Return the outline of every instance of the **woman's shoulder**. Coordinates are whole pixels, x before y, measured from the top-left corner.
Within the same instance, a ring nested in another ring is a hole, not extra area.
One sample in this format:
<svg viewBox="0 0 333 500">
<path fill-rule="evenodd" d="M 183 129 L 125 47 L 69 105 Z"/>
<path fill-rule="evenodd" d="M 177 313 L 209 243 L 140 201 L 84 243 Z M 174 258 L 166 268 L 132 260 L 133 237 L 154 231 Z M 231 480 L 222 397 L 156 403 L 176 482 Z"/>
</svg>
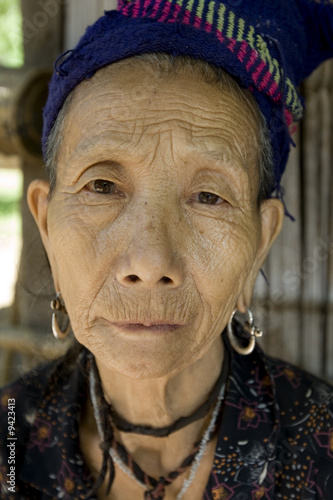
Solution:
<svg viewBox="0 0 333 500">
<path fill-rule="evenodd" d="M 249 388 L 251 393 L 257 398 L 259 395 L 268 394 L 277 402 L 282 414 L 290 412 L 290 409 L 296 410 L 301 408 L 305 403 L 326 408 L 333 403 L 333 385 L 328 381 L 324 380 L 313 374 L 291 363 L 266 354 L 258 345 L 250 356 L 241 356 L 234 352 L 234 370 L 233 375 L 237 377 L 239 383 L 244 382 Z"/>
<path fill-rule="evenodd" d="M 11 400 L 15 399 L 15 404 L 18 406 L 22 405 L 24 400 L 28 399 L 32 400 L 36 398 L 39 399 L 44 388 L 47 383 L 50 376 L 59 360 L 51 360 L 53 361 L 46 362 L 21 375 L 13 381 L 0 388 L 0 412 L 6 411 L 7 399 Z"/>
<path fill-rule="evenodd" d="M 14 471 L 18 473 L 21 467 L 31 426 L 34 420 L 37 408 L 48 384 L 50 377 L 57 362 L 53 361 L 42 365 L 21 376 L 14 381 L 1 388 L 0 389 L 0 498 L 3 493 L 7 498 L 11 498 L 9 492 L 15 493 L 15 476 Z M 14 495 L 13 498 L 19 497 Z"/>
<path fill-rule="evenodd" d="M 60 360 L 53 360 L 39 366 L 20 376 L 17 379 L 1 388 L 0 389 L 0 443 L 5 440 L 8 433 L 8 421 L 10 415 L 16 438 L 20 438 L 26 428 L 33 419 L 34 413 L 39 402 L 42 398 L 51 376 Z"/>
<path fill-rule="evenodd" d="M 43 399 L 51 394 L 57 387 L 61 387 L 68 381 L 68 377 L 75 372 L 75 367 L 79 367 L 78 358 L 78 351 L 74 355 L 69 351 L 66 355 L 51 361 L 46 362 L 21 375 L 17 379 L 1 388 L 0 389 L 0 440 L 7 431 L 7 426 L 8 412 L 11 411 L 15 416 L 15 427 L 23 431 L 24 427 L 29 427 L 29 423 L 33 420 L 36 409 Z"/>
<path fill-rule="evenodd" d="M 313 374 L 303 369 L 285 361 L 268 356 L 264 356 L 266 368 L 274 384 L 276 396 L 282 413 L 285 411 L 289 412 L 292 408 L 295 412 L 298 408 L 302 413 L 302 408 L 306 407 L 309 405 L 313 408 L 317 407 L 328 408 L 333 404 L 333 387 L 330 382 L 324 380 Z"/>
<path fill-rule="evenodd" d="M 53 361 L 45 363 L 23 375 L 13 382 L 0 389 L 0 496 L 9 489 L 8 483 L 5 479 L 11 471 L 10 467 L 14 468 L 17 480 L 17 491 L 23 492 L 26 485 L 32 484 L 37 473 L 32 464 L 45 460 L 54 461 L 57 448 L 56 444 L 59 435 L 66 435 L 58 430 L 55 424 L 63 422 L 65 427 L 69 422 L 75 429 L 77 413 L 84 389 L 84 383 L 86 353 L 76 350 L 71 353 L 71 349 L 66 355 Z M 69 418 L 64 422 L 62 417 L 65 411 Z M 30 493 L 23 498 L 33 498 Z"/>
<path fill-rule="evenodd" d="M 275 395 L 276 403 L 279 410 L 281 430 L 281 434 L 284 438 L 283 446 L 297 451 L 313 456 L 313 460 L 320 461 L 324 469 L 324 463 L 328 461 L 331 469 L 333 465 L 333 388 L 330 383 L 292 364 L 272 358 L 266 356 L 265 363 L 272 379 Z"/>
<path fill-rule="evenodd" d="M 219 433 L 219 440 L 214 465 L 214 473 L 217 479 L 225 480 L 225 468 L 234 463 L 234 469 L 230 468 L 229 476 L 234 473 L 233 478 L 229 478 L 230 483 L 247 485 L 253 497 L 257 494 L 261 497 L 279 499 L 288 498 L 331 499 L 333 487 L 333 389 L 329 383 L 289 363 L 267 356 L 257 347 L 250 356 L 233 355 L 233 363 L 226 395 L 222 423 Z"/>
</svg>

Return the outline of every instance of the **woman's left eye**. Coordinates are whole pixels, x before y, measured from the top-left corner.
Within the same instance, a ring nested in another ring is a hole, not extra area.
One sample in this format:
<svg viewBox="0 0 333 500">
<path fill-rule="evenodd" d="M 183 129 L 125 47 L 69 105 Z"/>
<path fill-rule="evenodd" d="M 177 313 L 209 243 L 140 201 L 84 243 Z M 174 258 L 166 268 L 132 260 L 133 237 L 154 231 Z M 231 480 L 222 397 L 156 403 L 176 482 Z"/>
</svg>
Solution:
<svg viewBox="0 0 333 500">
<path fill-rule="evenodd" d="M 208 192 L 200 192 L 197 196 L 197 201 L 198 199 L 199 203 L 213 205 L 218 205 L 222 203 L 223 203 L 224 200 L 222 198 L 215 194 Z"/>
</svg>

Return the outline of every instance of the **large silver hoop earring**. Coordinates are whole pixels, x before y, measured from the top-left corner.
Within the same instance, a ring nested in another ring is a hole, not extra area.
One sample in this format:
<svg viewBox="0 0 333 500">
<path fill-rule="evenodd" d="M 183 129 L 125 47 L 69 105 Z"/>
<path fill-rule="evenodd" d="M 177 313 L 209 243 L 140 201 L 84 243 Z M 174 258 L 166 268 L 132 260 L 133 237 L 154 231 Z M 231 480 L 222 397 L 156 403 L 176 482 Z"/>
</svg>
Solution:
<svg viewBox="0 0 333 500">
<path fill-rule="evenodd" d="M 56 315 L 56 310 L 57 312 L 61 312 L 66 315 L 67 315 L 67 311 L 65 306 L 64 305 L 61 300 L 61 294 L 62 293 L 58 292 L 55 299 L 51 301 L 50 306 L 53 311 L 55 311 L 52 315 L 52 330 L 53 334 L 56 339 L 65 339 L 68 335 L 70 331 L 71 328 L 70 321 L 65 331 L 62 331 L 60 327 L 59 326 L 58 321 Z"/>
<path fill-rule="evenodd" d="M 242 355 L 249 355 L 254 350 L 256 338 L 262 337 L 263 332 L 254 325 L 254 321 L 252 311 L 247 308 L 247 320 L 242 326 L 243 331 L 249 334 L 248 342 L 248 346 L 243 346 L 239 341 L 233 330 L 233 326 L 232 324 L 234 317 L 237 312 L 237 309 L 234 310 L 229 320 L 227 328 L 228 338 L 231 345 L 236 352 Z"/>
</svg>

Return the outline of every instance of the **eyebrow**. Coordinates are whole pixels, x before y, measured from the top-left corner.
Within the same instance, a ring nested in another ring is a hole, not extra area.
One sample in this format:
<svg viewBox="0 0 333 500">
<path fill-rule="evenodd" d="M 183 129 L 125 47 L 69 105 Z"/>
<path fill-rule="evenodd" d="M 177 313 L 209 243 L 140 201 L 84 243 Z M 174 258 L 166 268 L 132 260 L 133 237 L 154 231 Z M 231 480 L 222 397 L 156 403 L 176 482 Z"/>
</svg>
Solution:
<svg viewBox="0 0 333 500">
<path fill-rule="evenodd" d="M 75 147 L 71 152 L 68 159 L 68 163 L 75 162 L 77 161 L 77 157 L 84 157 L 85 160 L 89 161 L 93 161 L 95 156 L 98 154 L 100 156 L 105 156 L 105 162 L 108 155 L 109 157 L 113 151 L 119 150 L 119 145 L 123 144 L 128 138 L 128 134 L 123 134 L 119 132 L 114 132 L 111 138 L 109 134 L 106 130 L 105 134 L 107 134 L 107 138 L 103 137 L 104 133 L 100 136 L 99 140 L 94 140 L 89 137 L 83 136 L 75 146 Z"/>
<path fill-rule="evenodd" d="M 236 155 L 232 152 L 230 147 L 226 147 L 222 149 L 214 149 L 203 151 L 194 148 L 192 154 L 196 163 L 203 161 L 207 164 L 198 169 L 196 175 L 209 175 L 216 176 L 223 181 L 227 180 L 229 182 L 231 181 L 233 185 L 240 187 L 240 180 L 244 187 L 249 183 L 250 172 L 244 158 L 237 154 Z"/>
<path fill-rule="evenodd" d="M 230 148 L 224 148 L 220 149 L 210 150 L 204 151 L 196 150 L 195 154 L 200 157 L 208 161 L 213 161 L 213 162 L 221 165 L 221 166 L 225 165 L 232 168 L 234 170 L 243 170 L 247 171 L 245 162 L 243 158 L 241 162 L 239 157 L 238 157 L 230 151 Z"/>
<path fill-rule="evenodd" d="M 119 163 L 115 161 L 109 159 L 107 160 L 99 159 L 93 163 L 88 162 L 83 170 L 76 170 L 76 175 L 70 182 L 76 184 L 80 179 L 84 179 L 88 176 L 92 169 L 100 169 L 100 176 L 107 168 L 108 172 L 108 175 L 117 175 L 118 180 L 125 179 L 126 175 L 126 171 L 123 166 Z M 75 166 L 75 163 L 72 164 Z"/>
</svg>

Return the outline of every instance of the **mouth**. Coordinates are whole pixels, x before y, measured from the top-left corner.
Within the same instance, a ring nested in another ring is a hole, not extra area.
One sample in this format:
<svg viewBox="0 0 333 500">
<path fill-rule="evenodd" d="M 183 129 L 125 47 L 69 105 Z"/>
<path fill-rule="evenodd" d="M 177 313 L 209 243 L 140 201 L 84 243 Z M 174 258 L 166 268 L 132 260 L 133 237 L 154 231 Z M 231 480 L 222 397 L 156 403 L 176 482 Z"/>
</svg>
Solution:
<svg viewBox="0 0 333 500">
<path fill-rule="evenodd" d="M 115 322 L 110 324 L 123 331 L 131 332 L 135 332 L 168 333 L 176 330 L 186 325 L 183 324 L 176 323 L 168 320 L 158 320 L 156 321 L 147 320 L 143 321 L 133 321 Z"/>
</svg>

